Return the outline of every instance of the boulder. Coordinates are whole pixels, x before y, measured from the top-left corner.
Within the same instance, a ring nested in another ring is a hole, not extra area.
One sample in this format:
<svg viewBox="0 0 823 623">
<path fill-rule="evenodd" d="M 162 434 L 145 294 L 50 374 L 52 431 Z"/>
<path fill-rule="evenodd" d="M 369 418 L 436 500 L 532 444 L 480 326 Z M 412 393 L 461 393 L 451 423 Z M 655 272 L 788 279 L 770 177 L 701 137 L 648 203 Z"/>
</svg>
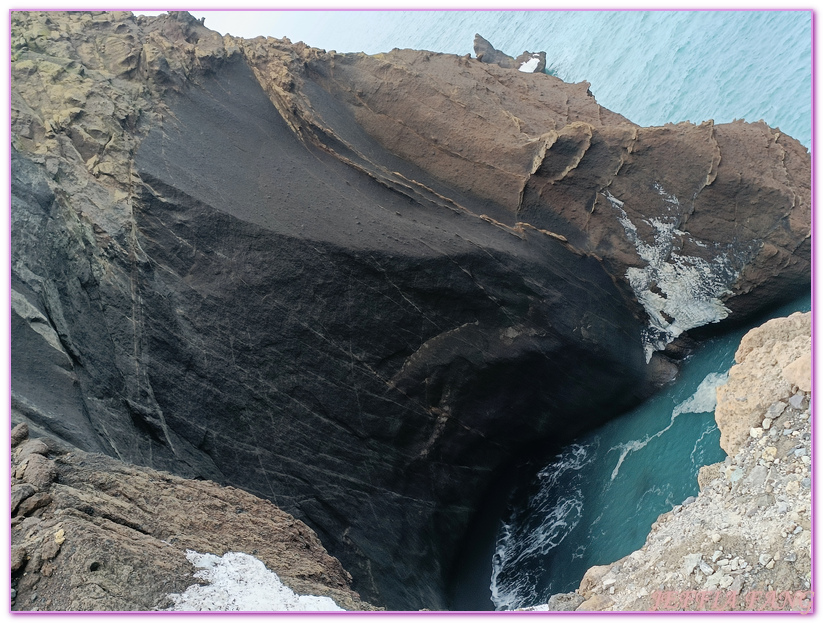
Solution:
<svg viewBox="0 0 823 623">
<path fill-rule="evenodd" d="M 37 490 L 35 487 L 27 483 L 22 483 L 20 484 L 13 484 L 11 488 L 10 501 L 10 511 L 13 516 L 21 502 L 35 494 Z"/>
<path fill-rule="evenodd" d="M 57 478 L 57 471 L 54 461 L 50 460 L 39 454 L 30 454 L 25 458 L 21 464 L 21 469 L 24 470 L 22 477 L 25 482 L 39 489 L 47 486 Z"/>
<path fill-rule="evenodd" d="M 12 448 L 16 447 L 25 440 L 28 436 L 28 425 L 25 423 L 20 423 L 13 428 L 10 435 L 10 444 Z"/>
</svg>

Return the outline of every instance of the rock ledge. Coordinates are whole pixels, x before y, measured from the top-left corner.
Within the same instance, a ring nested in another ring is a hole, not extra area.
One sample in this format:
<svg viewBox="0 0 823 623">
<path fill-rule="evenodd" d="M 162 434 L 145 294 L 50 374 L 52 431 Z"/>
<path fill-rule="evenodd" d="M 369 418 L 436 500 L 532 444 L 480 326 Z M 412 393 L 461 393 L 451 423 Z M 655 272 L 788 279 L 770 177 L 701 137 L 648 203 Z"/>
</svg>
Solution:
<svg viewBox="0 0 823 623">
<path fill-rule="evenodd" d="M 222 487 L 213 482 L 189 480 L 147 468 L 129 466 L 103 455 L 71 450 L 49 438 L 27 439 L 27 425 L 17 425 L 12 433 L 11 545 L 12 610 L 87 611 L 137 611 L 165 609 L 173 604 L 167 595 L 181 592 L 197 582 L 186 550 L 215 553 L 244 552 L 254 556 L 277 574 L 284 584 L 298 593 L 332 597 L 338 605 L 349 610 L 375 610 L 350 589 L 351 577 L 326 551 L 313 531 L 269 502 L 231 487 Z"/>
</svg>

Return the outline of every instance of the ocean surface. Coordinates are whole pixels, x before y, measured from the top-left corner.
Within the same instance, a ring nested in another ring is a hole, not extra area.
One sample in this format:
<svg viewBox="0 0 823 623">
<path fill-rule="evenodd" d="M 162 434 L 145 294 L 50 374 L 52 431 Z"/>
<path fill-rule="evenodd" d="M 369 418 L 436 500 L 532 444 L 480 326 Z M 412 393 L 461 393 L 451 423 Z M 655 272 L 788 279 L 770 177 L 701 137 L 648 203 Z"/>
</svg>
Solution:
<svg viewBox="0 0 823 623">
<path fill-rule="evenodd" d="M 644 126 L 686 121 L 762 120 L 811 147 L 811 11 L 665 11 L 389 12 L 361 11 L 349 12 L 297 11 L 224 15 L 219 12 L 198 12 L 212 29 L 241 36 L 283 36 L 331 51 L 377 53 L 405 47 L 462 55 L 471 53 L 474 34 L 479 33 L 512 57 L 525 51 L 547 51 L 547 70 L 568 82 L 588 81 L 599 103 Z M 619 559 L 642 545 L 655 518 L 697 491 L 696 477 L 699 466 L 725 459 L 713 417 L 715 387 L 725 379 L 743 329 L 708 343 L 684 365 L 677 382 L 639 408 L 590 433 L 550 457 L 521 484 L 508 512 L 477 550 L 488 554 L 468 576 L 481 579 L 466 580 L 456 603 L 460 609 L 506 609 L 543 603 L 554 593 L 575 589 L 587 567 Z M 810 297 L 789 303 L 774 316 L 810 308 Z"/>
</svg>

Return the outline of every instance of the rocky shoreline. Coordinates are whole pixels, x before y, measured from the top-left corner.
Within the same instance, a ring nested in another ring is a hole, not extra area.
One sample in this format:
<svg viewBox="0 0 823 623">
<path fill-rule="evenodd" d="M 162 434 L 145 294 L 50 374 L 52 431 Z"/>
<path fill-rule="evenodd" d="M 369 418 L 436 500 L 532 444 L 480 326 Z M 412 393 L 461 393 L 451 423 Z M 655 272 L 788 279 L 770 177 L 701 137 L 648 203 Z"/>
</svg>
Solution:
<svg viewBox="0 0 823 623">
<path fill-rule="evenodd" d="M 728 454 L 726 461 L 701 468 L 698 478 L 701 492 L 657 518 L 643 548 L 613 563 L 590 568 L 574 593 L 559 594 L 532 610 L 624 611 L 810 611 L 812 605 L 811 580 L 811 406 L 811 313 L 796 313 L 786 318 L 775 318 L 745 335 L 738 349 L 728 383 L 717 389 L 718 401 L 715 418 L 721 431 L 721 445 Z"/>
</svg>

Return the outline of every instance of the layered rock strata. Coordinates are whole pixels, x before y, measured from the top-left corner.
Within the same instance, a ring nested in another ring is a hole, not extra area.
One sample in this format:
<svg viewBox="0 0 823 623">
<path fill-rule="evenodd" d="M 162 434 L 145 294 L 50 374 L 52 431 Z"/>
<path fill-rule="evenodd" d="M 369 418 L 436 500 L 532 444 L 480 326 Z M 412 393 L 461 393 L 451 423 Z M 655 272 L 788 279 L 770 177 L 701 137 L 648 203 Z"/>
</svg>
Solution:
<svg viewBox="0 0 823 623">
<path fill-rule="evenodd" d="M 641 399 L 676 372 L 669 358 L 654 351 L 691 326 L 748 313 L 809 285 L 809 155 L 798 143 L 761 123 L 641 128 L 597 105 L 586 84 L 569 85 L 547 74 L 529 74 L 463 57 L 404 50 L 373 56 L 327 52 L 284 40 L 221 37 L 184 12 L 153 18 L 105 12 L 12 12 L 12 420 L 85 450 L 104 453 L 125 461 L 244 488 L 306 521 L 354 576 L 356 589 L 371 601 L 394 608 L 445 607 L 445 586 L 463 534 L 494 472 L 536 443 L 561 443 Z"/>
<path fill-rule="evenodd" d="M 698 477 L 701 492 L 657 518 L 643 548 L 611 564 L 588 569 L 576 593 L 557 595 L 543 609 L 567 610 L 712 611 L 810 611 L 812 603 L 811 582 L 811 435 L 810 400 L 811 372 L 807 362 L 811 355 L 811 313 L 796 313 L 787 318 L 774 319 L 749 332 L 742 340 L 726 385 L 719 387 L 716 418 L 728 456 L 725 462 L 702 467 Z"/>
<path fill-rule="evenodd" d="M 12 610 L 64 611 L 68 610 L 125 611 L 163 609 L 173 604 L 167 595 L 197 583 L 186 550 L 214 553 L 242 552 L 254 555 L 296 592 L 332 597 L 338 605 L 350 610 L 374 610 L 350 589 L 351 577 L 337 560 L 329 555 L 309 527 L 275 507 L 270 501 L 208 481 L 188 480 L 147 468 L 131 466 L 106 456 L 78 451 L 49 438 L 29 438 L 26 424 L 18 425 L 12 433 L 11 543 Z"/>
</svg>

